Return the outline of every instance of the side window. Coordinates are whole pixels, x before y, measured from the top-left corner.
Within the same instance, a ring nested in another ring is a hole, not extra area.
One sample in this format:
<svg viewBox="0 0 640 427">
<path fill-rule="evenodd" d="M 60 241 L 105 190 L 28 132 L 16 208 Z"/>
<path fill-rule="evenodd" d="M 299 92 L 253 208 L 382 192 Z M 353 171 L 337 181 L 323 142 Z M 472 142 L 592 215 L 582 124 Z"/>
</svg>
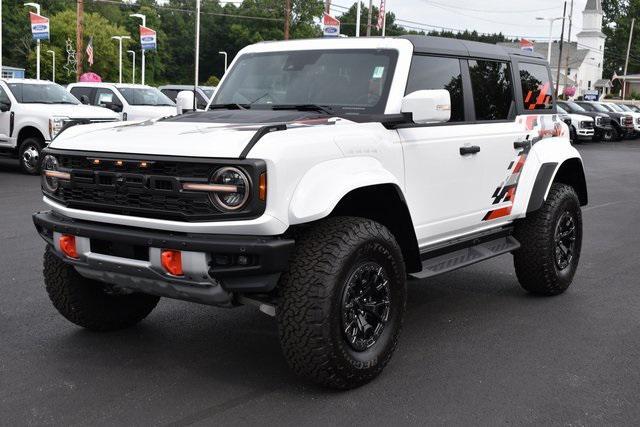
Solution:
<svg viewBox="0 0 640 427">
<path fill-rule="evenodd" d="M 10 104 L 10 99 L 7 94 L 5 90 L 1 87 L 0 88 L 0 103 L 3 104 Z"/>
<path fill-rule="evenodd" d="M 104 107 L 108 104 L 112 103 L 119 106 L 122 106 L 122 104 L 118 98 L 111 89 L 107 89 L 99 88 L 96 92 L 96 96 L 94 104 L 98 106 Z"/>
<path fill-rule="evenodd" d="M 469 69 L 473 93 L 473 98 L 476 116 L 476 120 L 505 120 L 515 116 L 515 105 L 510 67 L 508 63 L 504 62 L 479 60 L 469 60 Z"/>
<path fill-rule="evenodd" d="M 200 93 L 196 93 L 196 104 L 198 109 L 205 109 L 207 104 L 207 102 Z"/>
<path fill-rule="evenodd" d="M 553 109 L 552 96 L 551 97 L 552 90 L 547 67 L 541 64 L 519 63 L 519 72 L 522 90 L 524 106 L 524 110 Z"/>
<path fill-rule="evenodd" d="M 173 101 L 175 102 L 177 97 L 177 95 L 179 92 L 179 90 L 171 89 L 162 89 L 161 92 Z"/>
<path fill-rule="evenodd" d="M 460 61 L 456 58 L 437 57 L 429 56 L 413 56 L 405 95 L 419 90 L 438 89 L 445 89 L 449 91 L 451 99 L 451 106 L 452 108 L 450 122 L 464 121 L 464 103 L 460 65 Z"/>
<path fill-rule="evenodd" d="M 87 99 L 90 104 L 92 99 L 91 95 L 93 88 L 89 87 L 73 87 L 70 91 L 72 95 L 73 95 L 79 100 L 81 101 L 84 96 L 86 101 Z"/>
</svg>

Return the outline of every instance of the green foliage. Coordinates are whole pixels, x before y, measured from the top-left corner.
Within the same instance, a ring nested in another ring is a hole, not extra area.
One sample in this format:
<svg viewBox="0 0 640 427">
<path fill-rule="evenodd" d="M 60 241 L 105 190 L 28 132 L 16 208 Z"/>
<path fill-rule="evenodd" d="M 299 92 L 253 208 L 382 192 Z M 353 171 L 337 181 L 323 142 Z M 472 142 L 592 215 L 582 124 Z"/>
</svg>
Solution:
<svg viewBox="0 0 640 427">
<path fill-rule="evenodd" d="M 205 85 L 208 86 L 218 86 L 220 80 L 219 79 L 219 78 L 214 75 L 212 75 L 206 80 Z"/>
</svg>

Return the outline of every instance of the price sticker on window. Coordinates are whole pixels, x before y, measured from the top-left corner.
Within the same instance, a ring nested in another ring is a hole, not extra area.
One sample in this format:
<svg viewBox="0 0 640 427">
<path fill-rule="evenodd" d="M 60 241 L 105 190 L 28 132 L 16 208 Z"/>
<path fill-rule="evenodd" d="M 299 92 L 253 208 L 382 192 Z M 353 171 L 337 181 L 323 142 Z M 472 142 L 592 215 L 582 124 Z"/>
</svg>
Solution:
<svg viewBox="0 0 640 427">
<path fill-rule="evenodd" d="M 384 66 L 376 66 L 374 69 L 373 73 L 372 78 L 377 79 L 382 78 L 382 77 L 384 73 Z"/>
</svg>

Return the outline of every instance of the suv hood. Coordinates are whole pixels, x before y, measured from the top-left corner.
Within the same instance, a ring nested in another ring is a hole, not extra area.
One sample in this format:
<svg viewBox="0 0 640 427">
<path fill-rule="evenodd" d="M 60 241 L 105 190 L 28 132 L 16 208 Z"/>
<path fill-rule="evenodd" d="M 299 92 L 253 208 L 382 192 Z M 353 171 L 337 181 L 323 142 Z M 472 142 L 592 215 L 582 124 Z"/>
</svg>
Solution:
<svg viewBox="0 0 640 427">
<path fill-rule="evenodd" d="M 135 154 L 235 158 L 239 157 L 245 147 L 260 128 L 271 123 L 286 123 L 291 126 L 327 125 L 331 123 L 327 115 L 319 117 L 314 113 L 315 118 L 309 118 L 309 112 L 292 115 L 290 111 L 272 115 L 271 120 L 241 123 L 237 120 L 224 120 L 224 114 L 208 114 L 221 112 L 194 113 L 172 118 L 153 121 L 111 123 L 77 126 L 67 129 L 54 140 L 50 146 L 57 149 Z M 209 120 L 203 121 L 203 115 Z"/>
<path fill-rule="evenodd" d="M 68 104 L 35 104 L 19 104 L 24 108 L 28 108 L 30 114 L 39 114 L 49 116 L 62 116 L 72 118 L 90 118 L 111 119 L 118 120 L 119 118 L 118 114 L 104 108 L 80 104 L 76 105 Z"/>
</svg>

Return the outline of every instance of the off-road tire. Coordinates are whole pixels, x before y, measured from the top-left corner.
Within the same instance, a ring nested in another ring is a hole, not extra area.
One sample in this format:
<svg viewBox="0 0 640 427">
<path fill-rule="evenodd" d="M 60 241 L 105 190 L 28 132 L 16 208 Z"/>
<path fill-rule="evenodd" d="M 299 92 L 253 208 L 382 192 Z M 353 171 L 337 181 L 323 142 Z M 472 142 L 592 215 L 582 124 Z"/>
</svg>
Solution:
<svg viewBox="0 0 640 427">
<path fill-rule="evenodd" d="M 40 171 L 40 167 L 42 160 L 41 152 L 44 146 L 44 142 L 41 138 L 35 137 L 28 137 L 22 141 L 19 147 L 18 154 L 18 158 L 20 165 L 22 171 L 27 174 L 33 175 L 37 175 Z M 38 158 L 35 164 L 28 164 L 25 160 L 25 152 L 31 152 L 36 149 Z"/>
<path fill-rule="evenodd" d="M 73 323 L 93 331 L 112 331 L 126 328 L 139 322 L 152 312 L 160 297 L 137 293 L 121 295 L 107 292 L 104 284 L 83 277 L 70 265 L 65 263 L 55 254 L 51 248 L 47 247 L 44 256 L 44 279 L 47 292 L 55 308 L 66 318 Z"/>
<path fill-rule="evenodd" d="M 516 275 L 522 287 L 529 292 L 535 294 L 549 296 L 557 295 L 563 293 L 571 284 L 576 271 L 580 256 L 582 239 L 582 220 L 579 199 L 574 189 L 566 184 L 554 183 L 551 187 L 547 198 L 542 207 L 516 224 L 514 235 L 522 246 L 513 253 Z M 572 217 L 575 224 L 575 245 L 572 258 L 565 268 L 559 268 L 556 259 L 556 232 L 560 219 L 566 219 L 565 213 Z"/>
<path fill-rule="evenodd" d="M 287 272 L 283 274 L 279 284 L 281 299 L 277 312 L 280 341 L 287 362 L 297 374 L 320 385 L 337 389 L 348 389 L 357 387 L 370 381 L 380 373 L 389 361 L 396 348 L 406 304 L 406 273 L 402 253 L 393 235 L 383 225 L 367 219 L 351 217 L 334 217 L 320 222 L 300 235 Z M 343 303 L 345 288 L 348 282 L 358 268 L 369 261 L 379 263 L 383 267 L 389 282 L 389 319 L 377 340 L 370 348 L 358 352 L 352 348 L 343 329 Z"/>
</svg>

